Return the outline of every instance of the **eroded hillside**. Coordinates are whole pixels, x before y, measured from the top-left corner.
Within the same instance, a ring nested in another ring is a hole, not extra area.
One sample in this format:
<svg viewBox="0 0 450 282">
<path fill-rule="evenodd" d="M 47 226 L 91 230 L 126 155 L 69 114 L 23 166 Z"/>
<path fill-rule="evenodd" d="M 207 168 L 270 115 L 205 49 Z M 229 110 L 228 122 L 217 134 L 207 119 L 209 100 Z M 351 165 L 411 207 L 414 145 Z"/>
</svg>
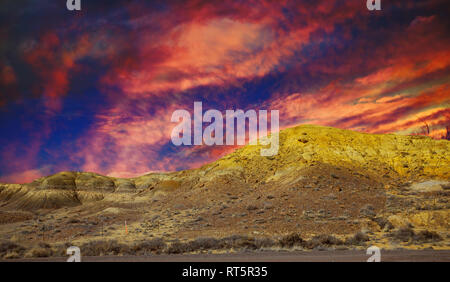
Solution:
<svg viewBox="0 0 450 282">
<path fill-rule="evenodd" d="M 278 155 L 271 157 L 260 156 L 261 146 L 245 146 L 217 161 L 197 169 L 170 173 L 156 173 L 128 179 L 111 178 L 92 173 L 64 172 L 38 179 L 28 184 L 0 184 L 0 239 L 30 244 L 46 241 L 50 246 L 72 242 L 83 244 L 98 240 L 117 240 L 127 246 L 159 237 L 171 246 L 175 240 L 186 241 L 200 237 L 223 238 L 231 235 L 278 240 L 289 234 L 299 234 L 305 239 L 329 233 L 352 247 L 370 240 L 372 244 L 387 246 L 449 248 L 449 219 L 450 142 L 421 136 L 373 135 L 327 127 L 304 125 L 280 131 L 280 146 Z M 364 238 L 354 239 L 355 232 Z M 18 255 L 34 255 L 24 251 Z M 328 242 L 330 246 L 338 243 Z"/>
</svg>

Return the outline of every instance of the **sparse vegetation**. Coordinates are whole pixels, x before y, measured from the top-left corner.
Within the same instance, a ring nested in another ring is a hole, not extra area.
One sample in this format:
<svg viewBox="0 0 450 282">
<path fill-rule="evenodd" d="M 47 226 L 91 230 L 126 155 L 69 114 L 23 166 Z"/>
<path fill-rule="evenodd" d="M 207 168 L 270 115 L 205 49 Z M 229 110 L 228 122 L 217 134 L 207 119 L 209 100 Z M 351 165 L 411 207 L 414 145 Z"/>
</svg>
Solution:
<svg viewBox="0 0 450 282">
<path fill-rule="evenodd" d="M 115 240 L 102 240 L 89 242 L 81 245 L 82 256 L 128 255 L 142 255 L 177 254 L 191 253 L 215 250 L 258 250 L 264 248 L 271 249 L 279 247 L 290 249 L 296 247 L 300 247 L 305 249 L 334 248 L 342 248 L 345 246 L 359 246 L 364 245 L 369 240 L 369 236 L 362 232 L 358 232 L 353 236 L 348 238 L 344 241 L 329 234 L 325 234 L 317 235 L 308 240 L 302 239 L 301 235 L 297 233 L 293 233 L 286 235 L 275 241 L 269 238 L 256 238 L 240 235 L 235 235 L 219 239 L 208 237 L 200 237 L 192 241 L 182 242 L 176 240 L 168 244 L 161 238 L 157 238 L 136 243 L 130 246 L 120 243 Z M 73 244 L 69 242 L 53 246 L 42 242 L 35 246 L 28 249 L 13 242 L 4 242 L 0 244 L 0 258 L 7 259 L 11 259 L 23 257 L 38 257 L 65 256 L 66 249 Z M 411 227 L 407 226 L 397 230 L 389 235 L 395 239 L 404 242 L 408 242 L 413 241 L 421 243 L 430 242 L 437 242 L 443 240 L 441 236 L 435 232 L 427 231 L 421 231 L 416 234 Z"/>
<path fill-rule="evenodd" d="M 378 224 L 381 229 L 390 230 L 394 228 L 394 227 L 390 221 L 383 217 L 377 217 L 372 219 Z"/>
<path fill-rule="evenodd" d="M 368 204 L 364 206 L 360 209 L 360 215 L 363 217 L 367 217 L 371 218 L 375 216 L 376 215 L 375 210 L 373 206 L 369 204 Z"/>
<path fill-rule="evenodd" d="M 302 246 L 305 242 L 301 237 L 300 234 L 294 233 L 282 237 L 279 241 L 279 245 L 280 243 L 281 247 L 292 247 L 296 245 L 298 245 Z"/>
<path fill-rule="evenodd" d="M 0 245 L 0 257 L 9 258 L 13 258 L 18 255 L 19 256 L 23 256 L 25 249 L 24 247 L 13 242 L 7 241 L 5 242 L 1 242 Z"/>
<path fill-rule="evenodd" d="M 213 238 L 208 238 L 210 237 L 206 238 L 198 238 L 195 240 L 190 242 L 189 245 L 191 249 L 196 250 L 204 250 L 217 249 L 220 245 L 220 240 Z"/>
<path fill-rule="evenodd" d="M 220 245 L 222 249 L 250 249 L 254 250 L 259 249 L 263 247 L 269 247 L 274 245 L 275 243 L 270 239 L 260 239 L 247 236 L 237 235 L 231 235 L 233 236 L 226 237 L 220 240 Z"/>
<path fill-rule="evenodd" d="M 315 236 L 303 244 L 305 245 L 303 246 L 309 249 L 314 249 L 320 247 L 329 247 L 333 246 L 342 245 L 343 241 L 331 235 L 321 234 L 323 235 L 319 235 Z"/>
<path fill-rule="evenodd" d="M 364 245 L 365 243 L 365 242 L 369 241 L 369 237 L 366 233 L 360 232 L 358 232 L 351 237 L 346 239 L 345 244 L 348 245 Z"/>
<path fill-rule="evenodd" d="M 388 235 L 394 240 L 404 242 L 415 243 L 419 243 L 419 244 L 423 243 L 436 242 L 441 241 L 443 240 L 441 236 L 437 233 L 432 231 L 425 230 L 419 231 L 417 234 L 413 229 L 413 228 L 409 226 L 405 226 Z"/>
<path fill-rule="evenodd" d="M 48 248 L 37 247 L 30 249 L 25 255 L 25 257 L 49 257 L 53 255 L 53 253 L 52 249 Z"/>
<path fill-rule="evenodd" d="M 174 241 L 167 249 L 167 253 L 170 254 L 179 254 L 191 252 L 192 250 L 189 245 L 188 243 L 183 243 L 178 241 Z"/>
<path fill-rule="evenodd" d="M 399 229 L 388 235 L 391 237 L 395 240 L 403 242 L 407 242 L 411 240 L 414 236 L 415 234 L 413 229 L 409 226 L 405 226 Z"/>
<path fill-rule="evenodd" d="M 115 240 L 105 241 L 107 240 L 101 240 L 99 241 L 92 241 L 81 245 L 79 249 L 83 250 L 83 255 L 88 256 L 97 256 L 112 255 L 127 254 L 131 254 L 130 249 L 127 245 L 119 243 Z"/>
<path fill-rule="evenodd" d="M 149 240 L 137 243 L 132 247 L 133 252 L 137 255 L 141 255 L 158 254 L 162 253 L 165 249 L 166 248 L 166 244 L 163 239 L 159 238 L 155 238 L 157 239 Z"/>
</svg>

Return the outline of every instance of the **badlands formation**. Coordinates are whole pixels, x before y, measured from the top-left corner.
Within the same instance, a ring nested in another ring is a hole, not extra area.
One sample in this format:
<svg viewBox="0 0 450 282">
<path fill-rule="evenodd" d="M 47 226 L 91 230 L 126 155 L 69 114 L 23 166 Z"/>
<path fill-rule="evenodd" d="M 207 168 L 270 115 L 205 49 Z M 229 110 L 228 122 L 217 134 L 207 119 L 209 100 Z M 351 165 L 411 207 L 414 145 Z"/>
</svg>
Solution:
<svg viewBox="0 0 450 282">
<path fill-rule="evenodd" d="M 65 248 L 70 245 L 80 246 L 82 251 L 89 255 L 128 254 L 217 252 L 247 249 L 351 249 L 376 245 L 383 248 L 436 249 L 450 249 L 449 217 L 450 213 L 450 142 L 422 136 L 378 135 L 361 133 L 322 126 L 304 125 L 280 131 L 280 147 L 277 156 L 260 156 L 261 145 L 245 146 L 214 162 L 197 169 L 166 173 L 152 173 L 134 178 L 115 178 L 88 172 L 62 172 L 24 184 L 0 184 L 0 259 L 45 256 L 65 256 Z"/>
</svg>

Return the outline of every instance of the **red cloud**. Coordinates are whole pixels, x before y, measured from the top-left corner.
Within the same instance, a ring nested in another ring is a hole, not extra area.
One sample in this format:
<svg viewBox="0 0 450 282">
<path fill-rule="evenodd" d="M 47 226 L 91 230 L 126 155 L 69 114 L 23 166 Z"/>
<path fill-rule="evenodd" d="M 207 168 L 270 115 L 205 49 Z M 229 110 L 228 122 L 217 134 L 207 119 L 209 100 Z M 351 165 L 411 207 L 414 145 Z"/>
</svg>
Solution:
<svg viewBox="0 0 450 282">
<path fill-rule="evenodd" d="M 76 70 L 76 60 L 84 56 L 89 52 L 91 45 L 86 36 L 81 36 L 74 45 L 70 46 L 67 42 L 62 42 L 57 34 L 51 32 L 44 35 L 36 42 L 24 50 L 24 59 L 33 69 L 40 79 L 40 84 L 34 86 L 36 94 L 45 98 L 45 104 L 48 109 L 52 111 L 60 111 L 61 107 L 61 98 L 64 97 L 69 89 L 69 78 L 70 72 Z"/>
</svg>

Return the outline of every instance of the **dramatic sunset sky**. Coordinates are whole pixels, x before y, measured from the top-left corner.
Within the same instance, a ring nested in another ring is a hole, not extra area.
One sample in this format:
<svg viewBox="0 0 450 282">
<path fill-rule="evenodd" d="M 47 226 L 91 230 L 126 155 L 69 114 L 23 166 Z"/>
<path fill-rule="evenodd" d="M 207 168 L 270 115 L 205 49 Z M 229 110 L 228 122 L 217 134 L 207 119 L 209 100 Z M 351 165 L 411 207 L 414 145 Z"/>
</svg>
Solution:
<svg viewBox="0 0 450 282">
<path fill-rule="evenodd" d="M 410 134 L 419 132 L 424 120 L 432 127 L 431 135 L 438 139 L 450 123 L 450 18 L 447 0 L 400 1 L 382 0 L 382 11 L 367 11 L 366 0 L 246 1 L 106 1 L 82 0 L 82 11 L 67 11 L 66 0 L 1 0 L 0 9 L 0 182 L 21 183 L 61 171 L 89 171 L 114 176 L 131 177 L 151 171 L 167 171 L 198 167 L 229 152 L 233 147 L 175 146 L 170 142 L 171 131 L 176 124 L 170 122 L 172 112 L 177 109 L 193 110 L 194 101 L 203 101 L 203 109 L 279 109 L 281 128 L 307 123 L 325 125 L 365 132 Z"/>
</svg>

